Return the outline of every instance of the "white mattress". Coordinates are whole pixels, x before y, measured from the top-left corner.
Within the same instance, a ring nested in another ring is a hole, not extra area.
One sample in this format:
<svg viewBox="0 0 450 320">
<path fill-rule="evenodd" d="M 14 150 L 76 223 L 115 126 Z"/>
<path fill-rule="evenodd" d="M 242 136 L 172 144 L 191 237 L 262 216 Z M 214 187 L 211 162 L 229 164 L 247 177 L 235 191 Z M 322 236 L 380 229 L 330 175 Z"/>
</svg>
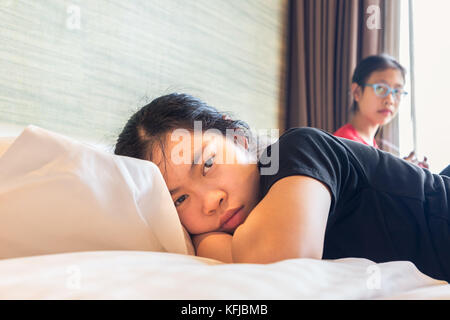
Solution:
<svg viewBox="0 0 450 320">
<path fill-rule="evenodd" d="M 224 264 L 214 260 L 199 258 L 194 256 L 172 253 L 133 251 L 91 251 L 48 255 L 0 260 L 0 299 L 195 299 L 241 300 L 245 299 L 450 299 L 450 286 L 445 282 L 432 279 L 419 272 L 411 262 L 395 262 L 376 264 L 368 260 L 352 258 L 329 261 L 305 259 L 294 259 L 266 265 L 246 264 Z"/>
</svg>

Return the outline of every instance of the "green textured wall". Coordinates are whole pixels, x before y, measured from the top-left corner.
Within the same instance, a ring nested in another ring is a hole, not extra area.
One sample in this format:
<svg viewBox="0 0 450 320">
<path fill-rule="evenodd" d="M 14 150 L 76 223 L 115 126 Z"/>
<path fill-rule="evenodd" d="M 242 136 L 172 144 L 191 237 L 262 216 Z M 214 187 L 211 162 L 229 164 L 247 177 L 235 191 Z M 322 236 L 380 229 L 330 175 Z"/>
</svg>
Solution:
<svg viewBox="0 0 450 320">
<path fill-rule="evenodd" d="M 174 91 L 190 93 L 221 109 L 230 111 L 256 128 L 278 128 L 283 94 L 287 0 L 165 0 L 161 1 L 86 0 L 0 0 L 0 129 L 13 125 L 22 126 L 32 124 L 75 137 L 83 138 L 97 143 L 112 144 L 131 113 L 151 99 Z"/>
</svg>

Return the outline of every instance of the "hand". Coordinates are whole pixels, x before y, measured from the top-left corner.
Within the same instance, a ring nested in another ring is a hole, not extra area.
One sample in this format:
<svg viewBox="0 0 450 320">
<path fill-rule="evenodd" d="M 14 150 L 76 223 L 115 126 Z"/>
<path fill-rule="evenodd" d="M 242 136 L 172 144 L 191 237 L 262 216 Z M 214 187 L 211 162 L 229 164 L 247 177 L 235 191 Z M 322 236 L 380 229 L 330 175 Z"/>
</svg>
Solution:
<svg viewBox="0 0 450 320">
<path fill-rule="evenodd" d="M 427 162 L 427 157 L 424 156 L 424 157 L 423 161 L 419 162 L 418 161 L 418 166 L 424 168 L 429 169 L 429 164 Z"/>
<path fill-rule="evenodd" d="M 403 158 L 404 160 L 409 161 L 407 162 L 417 163 L 417 160 L 415 156 L 415 151 L 411 151 L 409 155 L 408 156 Z"/>
<path fill-rule="evenodd" d="M 418 161 L 418 160 L 415 155 L 415 151 L 412 151 L 408 156 L 403 158 L 403 159 L 416 165 L 422 168 L 424 168 L 429 169 L 429 165 L 427 161 L 427 157 L 424 156 L 424 158 L 422 161 Z"/>
</svg>

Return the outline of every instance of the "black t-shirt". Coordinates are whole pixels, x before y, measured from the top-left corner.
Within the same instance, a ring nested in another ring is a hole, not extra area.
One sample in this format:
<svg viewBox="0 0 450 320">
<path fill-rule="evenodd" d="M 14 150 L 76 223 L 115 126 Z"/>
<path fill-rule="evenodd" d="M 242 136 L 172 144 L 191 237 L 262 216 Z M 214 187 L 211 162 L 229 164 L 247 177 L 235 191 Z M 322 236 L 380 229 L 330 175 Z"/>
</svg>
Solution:
<svg viewBox="0 0 450 320">
<path fill-rule="evenodd" d="M 269 175 L 261 174 L 260 183 L 261 197 L 265 196 L 275 182 L 285 177 L 295 175 L 305 175 L 318 180 L 325 184 L 331 192 L 332 201 L 326 228 L 323 259 L 334 259 L 348 257 L 366 258 L 378 263 L 390 261 L 412 261 L 420 271 L 434 278 L 450 281 L 450 178 L 432 173 L 386 152 L 346 139 L 336 137 L 322 130 L 307 127 L 288 129 L 277 142 L 266 148 L 258 163 L 259 169 L 274 167 L 276 151 L 279 150 L 279 167 L 276 173 Z"/>
</svg>

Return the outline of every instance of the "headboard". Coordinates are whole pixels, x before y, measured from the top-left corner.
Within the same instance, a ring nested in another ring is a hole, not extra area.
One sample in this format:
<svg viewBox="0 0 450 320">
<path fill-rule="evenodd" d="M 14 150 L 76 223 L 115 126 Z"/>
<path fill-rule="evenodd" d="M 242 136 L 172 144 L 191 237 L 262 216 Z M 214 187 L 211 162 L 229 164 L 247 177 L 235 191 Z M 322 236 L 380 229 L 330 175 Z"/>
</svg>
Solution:
<svg viewBox="0 0 450 320">
<path fill-rule="evenodd" d="M 102 144 L 113 144 L 126 121 L 132 113 L 155 97 L 172 92 L 187 92 L 222 110 L 233 112 L 236 116 L 248 121 L 254 128 L 281 128 L 281 106 L 284 102 L 285 51 L 287 0 L 197 0 L 193 1 L 179 0 L 94 0 L 0 0 L 0 134 L 32 124 L 64 134 Z"/>
</svg>

